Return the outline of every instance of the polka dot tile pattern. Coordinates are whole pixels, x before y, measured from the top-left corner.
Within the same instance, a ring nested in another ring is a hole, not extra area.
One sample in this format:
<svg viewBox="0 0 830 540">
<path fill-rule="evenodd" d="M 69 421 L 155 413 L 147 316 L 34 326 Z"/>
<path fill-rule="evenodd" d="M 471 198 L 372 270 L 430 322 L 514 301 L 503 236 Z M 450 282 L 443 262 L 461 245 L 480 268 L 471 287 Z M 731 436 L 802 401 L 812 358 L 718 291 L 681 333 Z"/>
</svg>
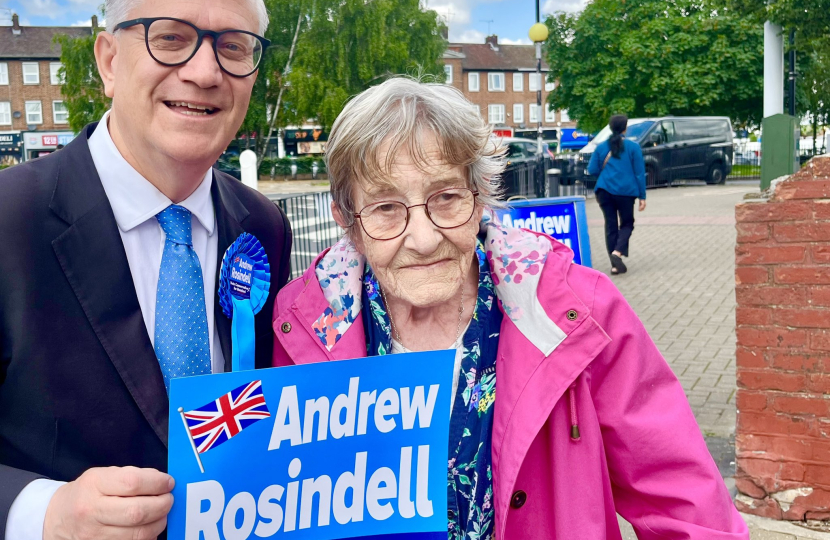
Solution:
<svg viewBox="0 0 830 540">
<path fill-rule="evenodd" d="M 155 216 L 165 234 L 165 241 L 157 289 L 154 345 L 168 393 L 171 378 L 207 374 L 211 373 L 209 339 L 202 272 L 198 257 L 192 246 L 191 212 L 181 206 L 171 205 Z"/>
</svg>

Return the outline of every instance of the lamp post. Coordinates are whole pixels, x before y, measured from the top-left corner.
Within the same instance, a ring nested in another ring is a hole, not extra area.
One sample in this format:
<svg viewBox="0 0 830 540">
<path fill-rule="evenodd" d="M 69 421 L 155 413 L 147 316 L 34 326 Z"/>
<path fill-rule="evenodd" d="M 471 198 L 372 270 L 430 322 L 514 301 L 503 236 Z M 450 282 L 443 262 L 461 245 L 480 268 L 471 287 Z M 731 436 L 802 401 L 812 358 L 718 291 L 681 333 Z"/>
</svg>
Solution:
<svg viewBox="0 0 830 540">
<path fill-rule="evenodd" d="M 537 23 L 530 28 L 529 37 L 535 44 L 536 62 L 537 92 L 537 118 L 538 122 L 537 129 L 537 154 L 542 155 L 543 134 L 542 119 L 542 91 L 541 62 L 542 58 L 541 51 L 542 43 L 548 38 L 548 29 L 543 23 L 539 22 L 539 8 L 537 3 Z"/>
</svg>

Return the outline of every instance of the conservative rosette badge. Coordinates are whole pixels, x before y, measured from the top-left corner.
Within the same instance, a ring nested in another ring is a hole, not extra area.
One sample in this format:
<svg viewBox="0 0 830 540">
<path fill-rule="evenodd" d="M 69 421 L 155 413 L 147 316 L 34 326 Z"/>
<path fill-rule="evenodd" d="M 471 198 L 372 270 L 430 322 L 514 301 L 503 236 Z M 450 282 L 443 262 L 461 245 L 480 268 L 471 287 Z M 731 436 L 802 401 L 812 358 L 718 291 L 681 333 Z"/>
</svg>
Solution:
<svg viewBox="0 0 830 540">
<path fill-rule="evenodd" d="M 270 267 L 263 247 L 256 237 L 247 233 L 242 233 L 224 254 L 219 277 L 219 301 L 225 315 L 232 319 L 232 368 L 234 372 L 255 369 L 255 316 L 263 307 L 270 291 Z"/>
</svg>

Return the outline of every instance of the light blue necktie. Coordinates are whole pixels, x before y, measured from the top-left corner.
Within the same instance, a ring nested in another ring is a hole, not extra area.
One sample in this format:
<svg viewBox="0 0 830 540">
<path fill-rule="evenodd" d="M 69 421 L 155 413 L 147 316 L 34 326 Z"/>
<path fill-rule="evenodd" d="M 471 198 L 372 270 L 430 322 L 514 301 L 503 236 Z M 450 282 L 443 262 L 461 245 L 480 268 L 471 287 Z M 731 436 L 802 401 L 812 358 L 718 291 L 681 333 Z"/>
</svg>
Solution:
<svg viewBox="0 0 830 540">
<path fill-rule="evenodd" d="M 192 246 L 191 212 L 181 206 L 171 205 L 155 216 L 166 236 L 160 270 L 157 290 L 154 345 L 168 393 L 171 379 L 177 377 L 211 373 L 209 340 L 203 280 L 199 259 Z"/>
</svg>

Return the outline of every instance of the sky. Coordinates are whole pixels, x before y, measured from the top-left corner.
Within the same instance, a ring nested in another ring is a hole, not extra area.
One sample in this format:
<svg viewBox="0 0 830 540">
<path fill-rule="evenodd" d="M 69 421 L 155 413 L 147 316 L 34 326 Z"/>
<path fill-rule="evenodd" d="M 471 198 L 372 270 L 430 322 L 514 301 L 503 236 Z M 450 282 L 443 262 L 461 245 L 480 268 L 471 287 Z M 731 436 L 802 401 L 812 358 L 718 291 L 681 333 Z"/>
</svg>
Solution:
<svg viewBox="0 0 830 540">
<path fill-rule="evenodd" d="M 528 30 L 535 21 L 536 0 L 425 0 L 427 6 L 436 11 L 449 26 L 450 42 L 482 43 L 488 34 L 498 34 L 500 44 L 529 44 Z M 90 25 L 90 17 L 97 12 L 102 0 L 0 0 L 0 25 L 9 25 L 12 11 L 18 14 L 23 25 L 47 26 L 69 26 Z M 556 11 L 578 11 L 588 0 L 540 0 L 542 15 Z"/>
</svg>

